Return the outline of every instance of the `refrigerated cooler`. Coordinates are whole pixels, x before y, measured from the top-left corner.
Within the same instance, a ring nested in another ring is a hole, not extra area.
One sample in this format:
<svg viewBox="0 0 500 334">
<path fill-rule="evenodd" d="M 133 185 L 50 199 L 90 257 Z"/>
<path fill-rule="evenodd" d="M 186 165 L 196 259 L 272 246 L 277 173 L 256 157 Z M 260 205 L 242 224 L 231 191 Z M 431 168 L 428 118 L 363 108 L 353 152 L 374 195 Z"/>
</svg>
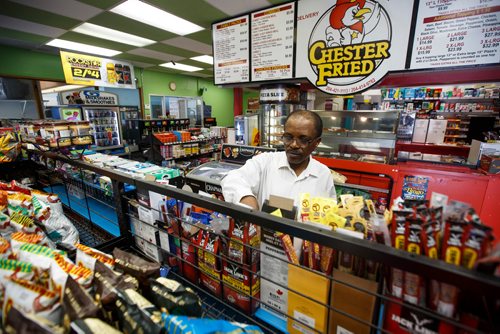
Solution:
<svg viewBox="0 0 500 334">
<path fill-rule="evenodd" d="M 239 145 L 260 146 L 260 134 L 259 130 L 260 118 L 259 112 L 254 114 L 248 114 L 244 115 L 236 116 L 234 120 L 235 136 L 235 143 Z"/>
<path fill-rule="evenodd" d="M 122 135 L 124 141 L 129 145 L 136 145 L 139 143 L 141 135 L 140 131 L 139 122 L 141 118 L 140 112 L 138 106 L 119 106 L 119 110 L 120 114 Z"/>
<path fill-rule="evenodd" d="M 261 124 L 260 128 L 261 140 L 261 145 L 271 147 L 284 147 L 281 140 L 284 130 L 284 126 L 287 116 L 292 112 L 297 109 L 297 106 L 300 102 L 300 87 L 296 85 L 287 85 L 281 84 L 279 85 L 262 86 L 260 92 L 260 96 L 259 100 L 261 108 Z"/>
<path fill-rule="evenodd" d="M 85 120 L 89 120 L 92 131 L 96 148 L 109 149 L 122 147 L 122 135 L 121 133 L 119 109 L 118 107 L 100 107 L 84 106 L 82 108 Z"/>
<path fill-rule="evenodd" d="M 240 168 L 249 159 L 258 154 L 265 152 L 273 152 L 277 149 L 266 147 L 247 146 L 237 145 L 223 144 L 222 149 L 221 157 L 220 161 L 214 161 L 208 162 L 197 167 L 188 173 L 185 178 L 185 183 L 193 192 L 197 193 L 201 191 L 208 193 L 217 198 L 223 200 L 221 184 L 222 179 L 232 170 Z"/>
</svg>

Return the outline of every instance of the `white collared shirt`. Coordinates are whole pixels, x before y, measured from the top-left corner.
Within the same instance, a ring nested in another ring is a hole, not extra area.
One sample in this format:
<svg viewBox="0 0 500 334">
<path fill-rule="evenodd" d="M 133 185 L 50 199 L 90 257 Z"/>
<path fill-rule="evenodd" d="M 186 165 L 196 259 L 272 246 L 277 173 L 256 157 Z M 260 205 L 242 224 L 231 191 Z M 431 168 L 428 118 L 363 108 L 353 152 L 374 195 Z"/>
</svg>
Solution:
<svg viewBox="0 0 500 334">
<path fill-rule="evenodd" d="M 300 201 L 300 194 L 305 193 L 310 193 L 311 197 L 328 197 L 335 198 L 336 194 L 332 176 L 329 168 L 317 161 L 311 158 L 307 167 L 298 177 L 289 164 L 285 152 L 266 152 L 258 155 L 247 161 L 245 165 L 238 169 L 230 171 L 222 181 L 221 184 L 225 201 L 233 203 L 239 203 L 244 196 L 252 195 L 256 197 L 260 207 L 270 195 L 274 195 L 289 198 L 294 200 L 294 205 L 298 205 Z"/>
</svg>

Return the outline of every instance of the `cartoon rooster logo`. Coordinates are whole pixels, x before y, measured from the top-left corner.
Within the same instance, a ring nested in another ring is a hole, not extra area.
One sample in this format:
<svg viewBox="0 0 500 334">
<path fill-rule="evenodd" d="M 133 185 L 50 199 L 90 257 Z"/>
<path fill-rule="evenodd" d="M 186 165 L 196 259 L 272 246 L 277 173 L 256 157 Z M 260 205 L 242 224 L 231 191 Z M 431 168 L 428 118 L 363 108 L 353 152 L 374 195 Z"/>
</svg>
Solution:
<svg viewBox="0 0 500 334">
<path fill-rule="evenodd" d="M 366 7 L 366 0 L 338 0 L 334 9 L 331 11 L 329 19 L 330 26 L 326 30 L 326 41 L 328 47 L 342 46 L 346 45 L 363 43 L 364 37 L 370 33 L 377 25 L 380 19 L 380 8 L 377 2 L 373 10 Z M 366 15 L 371 13 L 371 15 Z"/>
</svg>

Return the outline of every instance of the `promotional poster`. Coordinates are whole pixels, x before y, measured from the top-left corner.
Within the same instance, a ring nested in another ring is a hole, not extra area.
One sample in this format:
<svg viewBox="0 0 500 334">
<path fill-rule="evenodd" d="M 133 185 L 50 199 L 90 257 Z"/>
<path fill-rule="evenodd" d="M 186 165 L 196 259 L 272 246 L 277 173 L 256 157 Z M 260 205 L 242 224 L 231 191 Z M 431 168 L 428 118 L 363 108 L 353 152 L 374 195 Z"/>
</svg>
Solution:
<svg viewBox="0 0 500 334">
<path fill-rule="evenodd" d="M 325 93 L 339 95 L 348 95 L 363 91 L 374 85 L 384 77 L 388 71 L 404 70 L 407 55 L 410 27 L 408 23 L 412 20 L 413 0 L 394 1 L 388 0 L 332 0 L 328 1 L 312 0 L 303 0 L 298 2 L 297 29 L 296 78 L 307 78 L 312 84 Z"/>
</svg>

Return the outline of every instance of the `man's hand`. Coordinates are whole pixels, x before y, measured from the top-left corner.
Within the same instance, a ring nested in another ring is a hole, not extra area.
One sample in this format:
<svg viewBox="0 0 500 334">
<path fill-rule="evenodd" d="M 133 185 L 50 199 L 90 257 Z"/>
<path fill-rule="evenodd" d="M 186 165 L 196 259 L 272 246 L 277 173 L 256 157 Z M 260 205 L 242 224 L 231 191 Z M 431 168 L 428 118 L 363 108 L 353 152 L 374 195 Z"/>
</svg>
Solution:
<svg viewBox="0 0 500 334">
<path fill-rule="evenodd" d="M 249 206 L 255 210 L 259 211 L 259 206 L 257 200 L 254 196 L 243 196 L 245 197 L 241 198 L 240 203 L 244 204 Z"/>
</svg>

